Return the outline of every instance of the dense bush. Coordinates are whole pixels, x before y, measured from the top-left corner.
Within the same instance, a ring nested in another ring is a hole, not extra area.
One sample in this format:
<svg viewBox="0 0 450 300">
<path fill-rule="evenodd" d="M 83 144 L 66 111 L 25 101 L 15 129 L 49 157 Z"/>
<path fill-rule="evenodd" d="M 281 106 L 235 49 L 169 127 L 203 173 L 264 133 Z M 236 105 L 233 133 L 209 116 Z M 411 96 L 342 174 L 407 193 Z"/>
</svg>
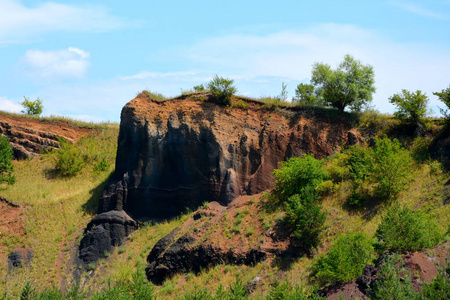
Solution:
<svg viewBox="0 0 450 300">
<path fill-rule="evenodd" d="M 320 242 L 320 234 L 323 229 L 326 218 L 326 214 L 321 211 L 322 207 L 317 204 L 318 198 L 317 193 L 311 185 L 309 188 L 304 190 L 301 194 L 296 194 L 287 199 L 286 206 L 286 215 L 285 219 L 287 224 L 292 228 L 295 239 L 301 243 L 301 247 L 307 250 L 318 246 Z"/>
<path fill-rule="evenodd" d="M 329 284 L 344 283 L 349 282 L 357 278 L 361 273 L 365 265 L 371 262 L 373 258 L 374 250 L 372 243 L 372 239 L 361 233 L 350 233 L 345 235 L 341 235 L 329 249 L 326 254 L 319 256 L 313 265 L 313 276 L 318 279 L 319 282 Z"/>
<path fill-rule="evenodd" d="M 273 170 L 273 174 L 275 178 L 275 188 L 273 192 L 277 199 L 282 203 L 286 202 L 288 198 L 296 194 L 303 194 L 304 190 L 309 190 L 311 186 L 315 189 L 322 181 L 328 177 L 327 173 L 323 167 L 323 160 L 315 159 L 312 154 L 306 154 L 302 156 L 290 158 L 286 161 L 281 163 L 281 168 Z"/>
<path fill-rule="evenodd" d="M 434 280 L 428 284 L 424 284 L 422 287 L 423 295 L 425 299 L 436 300 L 445 300 L 450 299 L 450 273 L 449 275 L 450 268 L 441 268 L 438 274 Z"/>
<path fill-rule="evenodd" d="M 86 156 L 81 152 L 82 151 L 70 143 L 61 139 L 60 142 L 61 148 L 57 151 L 55 153 L 56 162 L 55 167 L 59 174 L 63 176 L 73 176 L 79 173 L 85 167 Z"/>
<path fill-rule="evenodd" d="M 398 203 L 396 203 L 390 207 L 382 218 L 382 220 L 376 232 L 376 236 L 379 241 L 379 246 L 380 250 L 386 250 L 386 249 L 403 251 L 412 250 L 417 250 L 431 247 L 437 245 L 441 239 L 442 235 L 436 223 L 428 218 L 422 213 L 416 212 L 414 214 L 412 210 L 405 206 L 401 207 Z"/>
<path fill-rule="evenodd" d="M 401 191 L 405 189 L 411 169 L 412 159 L 408 150 L 402 147 L 399 141 L 395 139 L 391 140 L 387 137 L 375 140 L 375 147 L 373 147 L 373 167 L 370 175 L 372 181 L 376 184 L 375 191 L 375 196 L 382 200 L 391 200 L 396 199 Z"/>
<path fill-rule="evenodd" d="M 207 85 L 207 86 L 213 97 L 214 101 L 220 104 L 227 105 L 231 105 L 231 97 L 235 94 L 237 90 L 235 86 L 233 86 L 233 80 L 224 78 L 217 75 L 215 75 L 211 81 Z"/>
<path fill-rule="evenodd" d="M 13 173 L 14 167 L 12 163 L 13 155 L 13 150 L 9 143 L 8 139 L 0 134 L 0 183 L 5 182 L 9 184 L 12 184 L 16 182 L 15 176 L 11 173 Z"/>
<path fill-rule="evenodd" d="M 442 109 L 441 107 L 440 110 L 441 114 L 449 121 L 450 117 L 448 110 L 450 107 L 450 86 L 445 89 L 444 89 L 440 92 L 434 92 L 433 94 L 439 98 L 439 100 L 443 102 L 446 106 L 446 108 Z"/>
</svg>

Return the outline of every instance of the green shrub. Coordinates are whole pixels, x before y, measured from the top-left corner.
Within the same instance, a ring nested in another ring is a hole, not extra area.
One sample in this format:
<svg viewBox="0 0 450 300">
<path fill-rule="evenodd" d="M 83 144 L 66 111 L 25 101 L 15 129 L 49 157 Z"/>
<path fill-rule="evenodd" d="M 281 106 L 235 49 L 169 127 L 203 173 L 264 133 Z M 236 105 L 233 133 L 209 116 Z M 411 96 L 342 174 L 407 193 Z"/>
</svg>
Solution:
<svg viewBox="0 0 450 300">
<path fill-rule="evenodd" d="M 247 110 L 249 106 L 248 103 L 242 100 L 238 100 L 238 101 L 233 102 L 231 105 L 232 108 L 236 107 L 242 109 Z"/>
<path fill-rule="evenodd" d="M 104 158 L 101 159 L 103 160 L 98 161 L 94 166 L 94 171 L 97 172 L 102 172 L 106 171 L 109 167 L 109 165 L 108 161 Z"/>
<path fill-rule="evenodd" d="M 217 75 L 215 75 L 211 81 L 206 85 L 210 91 L 215 102 L 220 104 L 227 105 L 231 105 L 231 97 L 236 93 L 237 89 L 233 85 L 234 80 L 224 78 Z"/>
<path fill-rule="evenodd" d="M 326 218 L 326 214 L 321 211 L 321 206 L 316 203 L 319 198 L 317 193 L 311 185 L 309 189 L 305 189 L 301 194 L 296 194 L 287 199 L 286 206 L 286 214 L 285 221 L 293 230 L 294 236 L 296 239 L 305 250 L 309 250 L 312 248 L 317 247 L 320 242 L 320 234 L 323 229 Z"/>
<path fill-rule="evenodd" d="M 319 280 L 319 282 L 329 284 L 344 283 L 349 282 L 357 278 L 361 273 L 366 264 L 370 263 L 373 259 L 374 249 L 372 243 L 372 239 L 361 233 L 350 233 L 339 237 L 338 237 L 334 244 L 331 246 L 326 254 L 319 256 L 313 265 L 313 276 Z"/>
<path fill-rule="evenodd" d="M 398 120 L 394 120 L 391 116 L 385 114 L 381 114 L 381 113 L 373 109 L 369 109 L 361 113 L 359 117 L 358 124 L 358 130 L 365 136 L 369 138 L 375 138 L 387 134 L 392 129 L 395 124 L 399 122 Z"/>
<path fill-rule="evenodd" d="M 55 152 L 56 162 L 55 168 L 61 176 L 74 176 L 81 172 L 85 165 L 86 157 L 79 149 L 70 143 L 61 139 L 60 142 L 61 148 Z"/>
<path fill-rule="evenodd" d="M 380 279 L 376 281 L 373 293 L 371 299 L 376 299 L 383 300 L 387 299 L 408 300 L 421 299 L 421 295 L 414 291 L 409 272 L 403 268 L 403 260 L 391 256 L 387 256 L 382 264 L 381 270 L 378 275 Z"/>
<path fill-rule="evenodd" d="M 407 90 L 403 89 L 401 94 L 395 94 L 389 98 L 390 103 L 396 105 L 398 110 L 394 113 L 395 117 L 403 121 L 404 120 L 408 121 L 414 124 L 422 123 L 423 125 L 423 120 L 426 116 L 427 110 L 428 97 L 419 90 L 415 92 L 411 92 Z"/>
<path fill-rule="evenodd" d="M 405 206 L 401 207 L 398 203 L 396 203 L 390 207 L 382 218 L 381 222 L 376 232 L 376 236 L 379 241 L 378 247 L 382 250 L 391 249 L 389 250 L 409 251 L 427 248 L 437 245 L 442 238 L 442 235 L 436 223 L 430 219 L 426 218 L 424 214 L 419 212 L 413 213 L 412 210 Z"/>
<path fill-rule="evenodd" d="M 304 154 L 303 156 L 290 158 L 287 161 L 281 162 L 281 168 L 273 170 L 273 174 L 275 178 L 275 188 L 273 192 L 275 196 L 280 203 L 286 202 L 289 197 L 298 194 L 302 195 L 304 190 L 312 188 L 314 189 L 326 179 L 328 175 L 323 166 L 323 160 L 315 159 L 312 154 Z"/>
<path fill-rule="evenodd" d="M 303 291 L 302 287 L 298 285 L 292 286 L 292 284 L 287 281 L 282 282 L 276 282 L 271 288 L 266 298 L 268 300 L 301 300 L 326 299 L 321 297 L 320 297 L 314 292 L 309 296 Z"/>
<path fill-rule="evenodd" d="M 194 92 L 205 92 L 206 90 L 205 86 L 203 85 L 205 84 L 201 84 L 193 87 Z"/>
<path fill-rule="evenodd" d="M 395 139 L 392 141 L 387 137 L 375 140 L 375 146 L 373 149 L 373 166 L 371 174 L 371 178 L 374 183 L 376 183 L 375 190 L 375 195 L 382 200 L 392 200 L 397 198 L 399 193 L 406 188 L 412 165 L 412 159 L 408 150 L 404 149 L 401 145 L 399 141 Z"/>
<path fill-rule="evenodd" d="M 428 284 L 422 285 L 423 295 L 425 299 L 436 300 L 445 300 L 450 299 L 450 274 L 448 273 L 450 270 L 449 268 L 441 268 L 438 274 L 435 279 Z"/>
<path fill-rule="evenodd" d="M 12 163 L 13 157 L 13 150 L 9 143 L 8 139 L 0 134 L 0 183 L 4 182 L 10 184 L 14 184 L 16 180 L 15 176 L 12 174 L 14 169 L 14 167 Z"/>
<path fill-rule="evenodd" d="M 29 115 L 39 115 L 41 114 L 43 110 L 43 106 L 42 102 L 43 101 L 38 98 L 34 101 L 30 101 L 29 98 L 28 98 L 24 96 L 24 101 L 19 103 L 24 107 L 24 110 L 22 110 L 22 113 L 25 113 Z"/>
</svg>

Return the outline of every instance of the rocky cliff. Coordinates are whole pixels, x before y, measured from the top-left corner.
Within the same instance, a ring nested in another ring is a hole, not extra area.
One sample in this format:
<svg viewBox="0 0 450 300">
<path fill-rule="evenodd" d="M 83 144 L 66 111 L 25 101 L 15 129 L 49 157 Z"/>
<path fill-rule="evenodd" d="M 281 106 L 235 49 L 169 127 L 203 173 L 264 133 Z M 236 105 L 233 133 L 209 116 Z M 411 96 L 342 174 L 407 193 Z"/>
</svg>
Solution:
<svg viewBox="0 0 450 300">
<path fill-rule="evenodd" d="M 195 209 L 205 202 L 215 201 L 226 206 L 238 196 L 255 194 L 268 189 L 273 182 L 272 171 L 282 161 L 292 156 L 298 156 L 304 153 L 312 153 L 317 157 L 326 157 L 343 146 L 360 142 L 359 135 L 353 131 L 343 115 L 332 115 L 329 111 L 317 109 L 306 109 L 280 108 L 275 111 L 266 109 L 262 103 L 246 99 L 235 99 L 243 108 L 222 106 L 209 102 L 211 95 L 203 93 L 159 102 L 140 95 L 128 103 L 122 111 L 115 173 L 110 184 L 105 190 L 99 206 L 99 213 L 103 215 L 113 211 L 123 211 L 133 221 L 159 220 L 173 217 L 188 209 Z M 80 257 L 90 258 L 85 262 L 94 260 L 101 252 L 92 247 L 96 239 L 92 237 L 99 232 L 87 232 L 80 245 Z M 119 245 L 126 234 L 122 234 L 113 245 Z M 110 227 L 97 224 L 105 230 Z M 102 237 L 111 235 L 102 231 Z M 125 233 L 129 228 L 119 231 Z"/>
<path fill-rule="evenodd" d="M 201 96 L 205 101 L 209 95 L 204 94 L 161 102 L 143 98 L 137 98 L 129 102 L 122 111 L 115 176 L 116 183 L 109 187 L 101 201 L 100 211 L 124 210 L 135 219 L 141 220 L 173 217 L 187 208 L 194 208 L 206 201 L 216 201 L 225 205 L 238 196 L 258 193 L 269 188 L 272 182 L 272 170 L 277 167 L 279 162 L 289 157 L 311 152 L 317 157 L 326 157 L 344 145 L 357 142 L 358 137 L 340 117 L 331 117 L 322 111 L 306 110 L 291 110 L 267 111 L 260 103 L 248 101 L 249 109 L 232 108 L 197 99 Z"/>
</svg>

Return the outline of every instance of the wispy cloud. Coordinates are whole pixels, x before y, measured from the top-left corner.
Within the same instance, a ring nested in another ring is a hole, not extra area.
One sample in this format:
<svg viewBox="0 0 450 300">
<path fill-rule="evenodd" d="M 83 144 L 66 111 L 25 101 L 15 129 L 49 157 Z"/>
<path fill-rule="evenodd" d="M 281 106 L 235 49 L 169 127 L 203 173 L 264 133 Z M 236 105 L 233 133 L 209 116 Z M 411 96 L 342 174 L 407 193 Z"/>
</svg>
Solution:
<svg viewBox="0 0 450 300">
<path fill-rule="evenodd" d="M 4 111 L 17 113 L 21 111 L 22 109 L 22 107 L 18 104 L 14 103 L 13 101 L 8 99 L 4 97 L 0 97 L 0 110 Z"/>
<path fill-rule="evenodd" d="M 125 26 L 126 22 L 121 18 L 111 15 L 106 7 L 90 5 L 79 6 L 62 4 L 51 2 L 45 2 L 35 7 L 26 7 L 21 1 L 13 0 L 2 0 L 0 3 L 0 44 L 16 42 L 29 38 L 41 33 L 59 31 L 77 31 L 100 32 L 107 31 Z"/>
<path fill-rule="evenodd" d="M 179 77 L 185 77 L 193 75 L 195 75 L 195 72 L 188 71 L 180 72 L 155 72 L 143 71 L 141 72 L 133 75 L 120 77 L 121 80 L 129 80 L 140 79 L 138 80 L 153 78 L 160 78 Z"/>
<path fill-rule="evenodd" d="M 415 3 L 408 2 L 402 1 L 390 1 L 391 4 L 401 8 L 407 11 L 417 15 L 429 18 L 443 20 L 447 20 L 450 18 L 449 15 L 444 14 L 424 7 Z M 448 4 L 444 0 L 443 4 Z"/>
<path fill-rule="evenodd" d="M 83 50 L 74 47 L 70 47 L 66 49 L 50 51 L 32 50 L 27 51 L 23 60 L 23 71 L 24 75 L 32 77 L 36 79 L 51 79 L 58 78 L 62 79 L 71 78 L 80 78 L 85 74 L 89 65 L 89 53 Z"/>
</svg>

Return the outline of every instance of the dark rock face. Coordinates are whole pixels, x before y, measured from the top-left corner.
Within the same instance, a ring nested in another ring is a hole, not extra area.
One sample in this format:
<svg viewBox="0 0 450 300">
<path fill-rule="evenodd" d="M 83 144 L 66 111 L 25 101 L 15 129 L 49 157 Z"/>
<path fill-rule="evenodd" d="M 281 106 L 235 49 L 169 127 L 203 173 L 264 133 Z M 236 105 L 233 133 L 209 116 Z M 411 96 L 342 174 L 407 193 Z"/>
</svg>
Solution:
<svg viewBox="0 0 450 300">
<path fill-rule="evenodd" d="M 8 270 L 10 271 L 16 268 L 20 267 L 24 264 L 30 263 L 32 259 L 33 255 L 32 251 L 29 249 L 17 249 L 10 253 L 8 257 Z"/>
<path fill-rule="evenodd" d="M 206 201 L 217 201 L 222 204 L 226 205 L 239 195 L 251 195 L 268 189 L 273 181 L 272 170 L 277 167 L 279 162 L 289 157 L 311 152 L 318 157 L 328 156 L 343 145 L 361 143 L 361 138 L 357 133 L 348 131 L 351 129 L 341 120 L 334 120 L 322 116 L 312 120 L 309 113 L 286 111 L 282 113 L 269 112 L 262 109 L 245 110 L 228 108 L 207 102 L 187 100 L 172 100 L 161 103 L 137 98 L 127 104 L 122 111 L 116 163 L 115 181 L 107 190 L 100 203 L 101 211 L 107 211 L 111 209 L 124 210 L 136 220 L 161 219 L 173 217 L 188 208 L 194 209 Z"/>
<path fill-rule="evenodd" d="M 88 225 L 85 230 L 85 234 L 80 243 L 79 250 L 79 256 L 84 263 L 88 264 L 102 258 L 106 257 L 107 253 L 112 251 L 113 247 L 121 245 L 126 237 L 137 228 L 136 222 L 129 217 L 124 211 L 111 211 L 97 215 Z"/>
<path fill-rule="evenodd" d="M 220 248 L 216 248 L 208 244 L 193 245 L 196 240 L 190 236 L 184 235 L 179 238 L 173 243 L 176 231 L 174 231 L 157 242 L 147 258 L 149 265 L 146 269 L 147 278 L 155 284 L 161 284 L 168 278 L 181 271 L 187 272 L 191 271 L 197 273 L 212 266 L 225 262 L 233 264 L 241 264 L 250 265 L 255 264 L 266 259 L 267 253 L 256 249 L 253 249 L 246 253 L 235 253 L 231 251 L 224 251 Z"/>
</svg>

